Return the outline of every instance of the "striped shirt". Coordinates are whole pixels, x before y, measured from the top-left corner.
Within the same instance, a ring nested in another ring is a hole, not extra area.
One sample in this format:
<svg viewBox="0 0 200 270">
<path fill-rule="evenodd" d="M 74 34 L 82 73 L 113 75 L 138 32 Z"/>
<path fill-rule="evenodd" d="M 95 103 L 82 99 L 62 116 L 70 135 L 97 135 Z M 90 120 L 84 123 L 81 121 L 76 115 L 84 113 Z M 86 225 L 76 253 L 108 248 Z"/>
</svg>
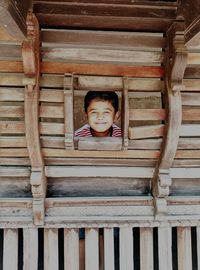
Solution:
<svg viewBox="0 0 200 270">
<path fill-rule="evenodd" d="M 75 131 L 75 136 L 78 137 L 92 137 L 91 129 L 89 124 L 86 124 L 80 128 L 79 129 Z M 112 132 L 111 137 L 119 137 L 123 136 L 121 134 L 121 129 L 117 126 L 114 124 L 112 126 Z"/>
</svg>

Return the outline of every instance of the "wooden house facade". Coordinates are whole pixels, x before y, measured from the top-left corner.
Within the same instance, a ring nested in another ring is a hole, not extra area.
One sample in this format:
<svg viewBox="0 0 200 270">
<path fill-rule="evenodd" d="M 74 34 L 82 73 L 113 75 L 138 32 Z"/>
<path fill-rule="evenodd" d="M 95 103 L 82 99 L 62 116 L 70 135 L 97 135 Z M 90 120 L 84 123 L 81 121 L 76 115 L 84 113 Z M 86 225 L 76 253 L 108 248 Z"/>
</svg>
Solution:
<svg viewBox="0 0 200 270">
<path fill-rule="evenodd" d="M 195 270 L 200 269 L 200 67 L 200 0 L 159 1 L 153 0 L 44 0 L 0 0 L 0 269 L 5 270 L 84 270 Z M 75 138 L 74 132 L 84 121 L 81 110 L 84 96 L 88 90 L 107 91 L 116 91 L 120 99 L 122 138 Z"/>
</svg>

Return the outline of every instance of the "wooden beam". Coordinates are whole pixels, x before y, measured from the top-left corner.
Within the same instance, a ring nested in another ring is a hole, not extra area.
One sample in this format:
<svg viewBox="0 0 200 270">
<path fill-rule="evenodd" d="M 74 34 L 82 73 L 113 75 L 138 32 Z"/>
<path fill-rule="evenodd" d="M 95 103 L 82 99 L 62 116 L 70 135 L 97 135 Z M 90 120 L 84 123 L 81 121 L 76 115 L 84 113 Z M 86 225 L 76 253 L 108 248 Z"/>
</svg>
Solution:
<svg viewBox="0 0 200 270">
<path fill-rule="evenodd" d="M 31 163 L 32 169 L 30 180 L 31 185 L 32 189 L 33 199 L 33 209 L 34 221 L 35 225 L 44 225 L 44 201 L 46 194 L 46 178 L 44 172 L 44 163 L 41 151 L 39 129 L 39 89 L 40 67 L 40 57 L 39 53 L 40 49 L 39 30 L 39 26 L 36 17 L 31 13 L 29 13 L 27 19 L 27 34 L 28 38 L 23 42 L 22 47 L 23 66 L 25 75 L 25 93 L 24 100 L 25 122 L 25 131 L 28 151 Z"/>
<path fill-rule="evenodd" d="M 26 18 L 28 11 L 31 7 L 32 1 L 30 0 L 0 0 L 0 25 L 12 36 L 16 38 L 22 39 L 25 37 L 27 33 Z"/>
<path fill-rule="evenodd" d="M 34 11 L 40 23 L 43 27 L 47 26 L 58 26 L 68 28 L 87 29 L 132 30 L 142 30 L 162 32 L 167 29 L 172 22 L 176 15 L 176 7 L 172 6 L 167 6 L 151 5 L 147 3 L 140 4 L 135 2 L 123 4 L 108 4 L 104 2 L 98 3 L 81 3 L 80 1 L 66 2 L 56 2 L 42 1 L 38 2 L 36 1 L 34 5 Z M 52 15 L 52 9 L 54 12 Z"/>
<path fill-rule="evenodd" d="M 187 63 L 187 51 L 184 45 L 184 26 L 183 22 L 175 22 L 167 32 L 167 42 L 168 44 L 166 52 L 166 73 L 165 79 L 167 91 L 168 98 L 166 106 L 168 109 L 167 131 L 165 134 L 162 148 L 161 149 L 161 154 L 156 167 L 155 174 L 153 180 L 153 192 L 155 200 L 156 208 L 156 213 L 159 217 L 160 212 L 162 215 L 167 213 L 167 207 L 166 198 L 169 194 L 169 187 L 171 184 L 170 168 L 172 167 L 173 161 L 175 157 L 178 144 L 179 138 L 181 131 L 182 112 L 181 95 L 181 90 L 184 89 L 183 83 L 183 79 L 184 73 Z"/>
</svg>

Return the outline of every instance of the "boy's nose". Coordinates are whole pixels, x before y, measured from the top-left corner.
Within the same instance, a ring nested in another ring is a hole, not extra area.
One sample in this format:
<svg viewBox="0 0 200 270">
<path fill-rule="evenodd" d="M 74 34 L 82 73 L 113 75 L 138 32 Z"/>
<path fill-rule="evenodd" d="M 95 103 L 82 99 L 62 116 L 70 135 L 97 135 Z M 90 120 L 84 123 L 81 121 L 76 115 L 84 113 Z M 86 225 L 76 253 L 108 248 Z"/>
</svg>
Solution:
<svg viewBox="0 0 200 270">
<path fill-rule="evenodd" d="M 98 119 L 102 119 L 104 115 L 103 113 L 98 113 L 97 117 Z"/>
</svg>

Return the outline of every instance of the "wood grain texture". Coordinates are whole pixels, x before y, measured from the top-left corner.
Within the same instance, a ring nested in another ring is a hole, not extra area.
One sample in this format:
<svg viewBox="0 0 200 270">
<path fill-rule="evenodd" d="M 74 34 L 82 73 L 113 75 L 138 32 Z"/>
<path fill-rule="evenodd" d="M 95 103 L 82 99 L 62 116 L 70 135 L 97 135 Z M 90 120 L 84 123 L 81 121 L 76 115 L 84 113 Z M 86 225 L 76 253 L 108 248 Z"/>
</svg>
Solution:
<svg viewBox="0 0 200 270">
<path fill-rule="evenodd" d="M 178 265 L 179 269 L 188 270 L 192 270 L 192 259 L 191 240 L 191 228 L 189 227 L 178 227 L 177 230 L 177 239 L 178 257 Z"/>
<path fill-rule="evenodd" d="M 86 229 L 85 240 L 85 269 L 88 270 L 98 270 L 99 268 L 99 240 L 98 229 L 92 228 L 88 228 L 90 229 Z"/>
<path fill-rule="evenodd" d="M 104 252 L 105 270 L 114 270 L 114 237 L 114 233 L 113 228 L 104 228 Z"/>
<path fill-rule="evenodd" d="M 8 270 L 17 270 L 18 268 L 18 229 L 5 229 L 4 232 L 4 236 L 3 255 L 3 269 Z M 11 260 L 10 254 L 12 250 L 12 258 Z"/>
<path fill-rule="evenodd" d="M 38 229 L 34 228 L 35 229 L 23 229 L 23 267 L 24 269 L 28 269 L 37 270 L 38 268 Z"/>
<path fill-rule="evenodd" d="M 154 269 L 153 258 L 153 232 L 152 228 L 140 228 L 140 269 L 143 270 L 152 270 Z"/>
<path fill-rule="evenodd" d="M 67 270 L 79 270 L 79 231 L 76 229 L 64 229 L 64 269 Z"/>
<path fill-rule="evenodd" d="M 58 229 L 54 228 L 56 229 L 44 229 L 44 269 L 47 270 L 56 270 L 60 269 L 58 267 Z"/>
<path fill-rule="evenodd" d="M 128 270 L 132 270 L 134 269 L 133 260 L 133 231 L 131 227 L 121 227 L 120 230 L 120 265 L 120 269 Z"/>
<path fill-rule="evenodd" d="M 162 270 L 172 270 L 172 243 L 171 228 L 165 227 L 159 227 L 158 230 L 158 249 L 159 265 L 159 269 Z"/>
</svg>

